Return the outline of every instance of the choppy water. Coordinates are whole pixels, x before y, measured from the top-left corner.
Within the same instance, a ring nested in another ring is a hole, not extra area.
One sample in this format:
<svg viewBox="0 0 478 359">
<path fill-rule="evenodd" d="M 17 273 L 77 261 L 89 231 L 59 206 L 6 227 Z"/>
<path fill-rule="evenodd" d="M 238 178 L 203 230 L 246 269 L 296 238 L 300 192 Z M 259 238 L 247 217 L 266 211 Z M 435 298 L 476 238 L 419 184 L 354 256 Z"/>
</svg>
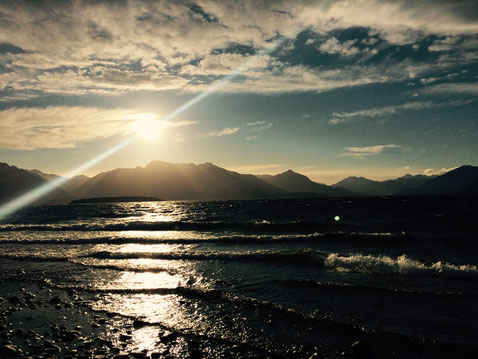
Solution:
<svg viewBox="0 0 478 359">
<path fill-rule="evenodd" d="M 449 197 L 385 198 L 272 200 L 189 202 L 156 202 L 29 207 L 0 224 L 1 270 L 6 274 L 22 268 L 32 280 L 47 280 L 53 287 L 96 293 L 94 308 L 137 317 L 181 331 L 237 343 L 246 343 L 279 353 L 287 353 L 298 347 L 322 347 L 331 350 L 366 334 L 369 341 L 395 342 L 424 341 L 470 346 L 477 345 L 478 321 L 478 223 L 477 219 L 478 197 Z"/>
</svg>

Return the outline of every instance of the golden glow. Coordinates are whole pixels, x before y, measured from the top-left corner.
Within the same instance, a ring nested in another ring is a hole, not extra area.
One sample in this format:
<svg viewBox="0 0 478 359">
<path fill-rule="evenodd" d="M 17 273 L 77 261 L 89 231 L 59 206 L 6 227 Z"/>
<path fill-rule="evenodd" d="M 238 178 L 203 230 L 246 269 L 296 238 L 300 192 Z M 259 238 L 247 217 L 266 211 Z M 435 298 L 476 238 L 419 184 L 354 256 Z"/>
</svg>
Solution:
<svg viewBox="0 0 478 359">
<path fill-rule="evenodd" d="M 135 132 L 137 136 L 143 139 L 149 140 L 153 140 L 157 138 L 161 130 L 166 127 L 165 122 L 157 119 L 153 119 L 147 116 L 143 118 L 136 121 L 131 125 L 131 129 Z M 144 114 L 147 115 L 152 115 L 150 114 Z"/>
</svg>

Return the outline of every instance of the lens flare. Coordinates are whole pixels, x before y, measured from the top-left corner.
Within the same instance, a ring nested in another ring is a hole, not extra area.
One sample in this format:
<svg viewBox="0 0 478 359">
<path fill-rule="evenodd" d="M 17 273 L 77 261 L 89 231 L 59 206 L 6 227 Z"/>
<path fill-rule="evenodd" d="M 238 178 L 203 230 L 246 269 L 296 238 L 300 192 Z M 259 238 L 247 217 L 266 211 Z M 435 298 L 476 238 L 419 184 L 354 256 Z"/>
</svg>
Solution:
<svg viewBox="0 0 478 359">
<path fill-rule="evenodd" d="M 0 221 L 21 208 L 33 203 L 42 197 L 65 184 L 70 178 L 80 174 L 100 162 L 107 158 L 138 138 L 154 139 L 167 121 L 171 119 L 212 94 L 231 81 L 246 70 L 252 67 L 259 59 L 262 56 L 268 55 L 277 48 L 284 42 L 285 38 L 280 38 L 270 42 L 268 46 L 251 57 L 228 75 L 219 80 L 174 111 L 159 121 L 152 118 L 155 114 L 139 114 L 140 118 L 133 124 L 135 135 L 127 140 L 101 154 L 76 168 L 64 176 L 67 178 L 60 178 L 47 183 L 32 190 L 1 206 L 0 207 Z"/>
<path fill-rule="evenodd" d="M 93 158 L 66 174 L 66 178 L 58 178 L 50 182 L 44 184 L 24 194 L 5 204 L 0 207 L 0 220 L 1 220 L 23 207 L 33 203 L 42 197 L 65 184 L 70 178 L 80 174 L 87 170 L 98 163 L 109 157 L 136 139 L 136 137 L 132 137 L 103 153 L 94 158 Z"/>
</svg>

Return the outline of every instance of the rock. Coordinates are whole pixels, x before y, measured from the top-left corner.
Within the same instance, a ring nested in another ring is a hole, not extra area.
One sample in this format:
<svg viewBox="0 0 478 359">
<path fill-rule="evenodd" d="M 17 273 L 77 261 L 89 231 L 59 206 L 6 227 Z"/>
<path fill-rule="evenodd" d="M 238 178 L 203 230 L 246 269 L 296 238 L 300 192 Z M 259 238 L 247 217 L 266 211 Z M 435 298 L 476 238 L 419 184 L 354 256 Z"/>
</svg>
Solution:
<svg viewBox="0 0 478 359">
<path fill-rule="evenodd" d="M 369 343 L 361 341 L 357 341 L 352 344 L 352 345 L 350 349 L 350 353 L 352 358 L 357 359 L 373 359 L 375 358 L 372 347 Z"/>
<path fill-rule="evenodd" d="M 62 302 L 62 300 L 57 296 L 53 297 L 53 298 L 49 300 L 49 303 L 53 305 L 61 304 Z"/>
<path fill-rule="evenodd" d="M 0 346 L 0 357 L 3 358 L 14 358 L 21 357 L 24 355 L 23 354 L 22 350 L 11 344 L 5 344 Z"/>
<path fill-rule="evenodd" d="M 142 352 L 131 352 L 129 355 L 136 359 L 148 359 L 149 357 L 146 353 Z"/>
<path fill-rule="evenodd" d="M 113 358 L 116 359 L 128 359 L 130 358 L 128 354 L 122 353 L 121 353 L 117 355 Z"/>
<path fill-rule="evenodd" d="M 65 358 L 76 358 L 78 354 L 78 351 L 73 349 L 74 350 L 70 350 L 65 353 Z"/>
<path fill-rule="evenodd" d="M 125 342 L 132 339 L 132 336 L 130 335 L 124 334 L 120 334 L 120 337 L 119 337 L 122 342 Z"/>
<path fill-rule="evenodd" d="M 16 304 L 15 305 L 20 303 L 21 299 L 16 296 L 10 296 L 12 297 L 8 297 L 8 301 L 12 304 Z"/>
<path fill-rule="evenodd" d="M 148 325 L 148 323 L 142 320 L 141 320 L 138 319 L 133 322 L 133 327 L 136 329 L 141 328 Z"/>
<path fill-rule="evenodd" d="M 193 349 L 192 349 L 189 355 L 189 358 L 192 359 L 201 359 L 203 356 L 202 352 L 199 349 L 195 348 Z"/>
<path fill-rule="evenodd" d="M 177 339 L 178 335 L 177 333 L 168 331 L 165 331 L 161 336 L 161 341 L 169 342 L 170 341 L 175 341 L 173 340 Z"/>
<path fill-rule="evenodd" d="M 66 340 L 72 341 L 74 339 L 80 336 L 80 332 L 73 330 L 69 331 L 66 331 L 62 332 L 62 338 L 64 338 Z"/>
</svg>

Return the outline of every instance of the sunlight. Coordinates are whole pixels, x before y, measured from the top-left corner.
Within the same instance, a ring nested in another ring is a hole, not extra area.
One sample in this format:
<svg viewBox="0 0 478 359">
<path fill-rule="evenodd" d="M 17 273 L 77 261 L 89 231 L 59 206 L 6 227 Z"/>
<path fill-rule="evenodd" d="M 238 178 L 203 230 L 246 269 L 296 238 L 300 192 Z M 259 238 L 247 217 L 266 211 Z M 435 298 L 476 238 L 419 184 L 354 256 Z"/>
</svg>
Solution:
<svg viewBox="0 0 478 359">
<path fill-rule="evenodd" d="M 134 131 L 139 138 L 147 140 L 155 140 L 158 136 L 161 130 L 165 128 L 166 126 L 165 122 L 160 120 L 149 118 L 145 118 L 135 121 L 131 126 L 131 130 Z"/>
</svg>

